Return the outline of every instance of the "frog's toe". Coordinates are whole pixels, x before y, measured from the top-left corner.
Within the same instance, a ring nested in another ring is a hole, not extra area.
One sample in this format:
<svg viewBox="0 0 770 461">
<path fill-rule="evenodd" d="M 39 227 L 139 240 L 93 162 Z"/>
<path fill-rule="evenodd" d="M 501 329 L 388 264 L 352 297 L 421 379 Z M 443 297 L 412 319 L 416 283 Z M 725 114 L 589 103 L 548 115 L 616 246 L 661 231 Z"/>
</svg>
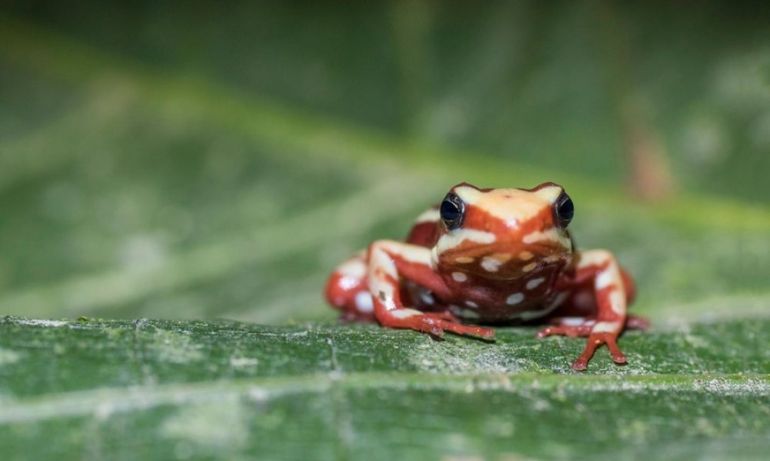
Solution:
<svg viewBox="0 0 770 461">
<path fill-rule="evenodd" d="M 494 329 L 473 325 L 469 325 L 463 324 L 457 321 L 450 320 L 444 313 L 424 313 L 409 308 L 392 311 L 387 312 L 378 319 L 383 326 L 394 328 L 410 329 L 429 334 L 436 338 L 442 338 L 445 332 L 448 332 L 460 335 L 475 337 L 486 340 L 493 340 L 495 333 Z"/>
<path fill-rule="evenodd" d="M 486 340 L 493 340 L 495 335 L 494 329 L 472 325 L 467 325 L 459 323 L 447 321 L 441 321 L 441 325 L 443 329 L 459 335 L 470 336 Z"/>
<path fill-rule="evenodd" d="M 606 344 L 609 350 L 612 359 L 616 364 L 620 365 L 624 365 L 628 362 L 623 352 L 619 348 L 617 344 L 617 336 L 609 336 L 606 340 Z"/>
<path fill-rule="evenodd" d="M 572 363 L 572 368 L 578 371 L 583 371 L 587 369 L 588 364 L 594 355 L 596 350 L 602 345 L 606 345 L 609 350 L 613 362 L 619 365 L 623 365 L 627 363 L 627 359 L 617 345 L 617 335 L 603 332 L 597 333 L 590 333 L 584 350 L 578 358 Z"/>
<path fill-rule="evenodd" d="M 572 369 L 576 371 L 585 371 L 587 368 L 588 360 L 581 358 L 577 358 L 572 364 Z"/>
</svg>

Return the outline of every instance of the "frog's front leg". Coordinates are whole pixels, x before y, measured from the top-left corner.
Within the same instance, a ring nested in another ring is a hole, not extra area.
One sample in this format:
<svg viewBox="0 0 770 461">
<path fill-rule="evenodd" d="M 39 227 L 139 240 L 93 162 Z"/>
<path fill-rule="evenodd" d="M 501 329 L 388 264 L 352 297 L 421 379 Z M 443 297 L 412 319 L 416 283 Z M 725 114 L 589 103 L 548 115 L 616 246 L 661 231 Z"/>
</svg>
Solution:
<svg viewBox="0 0 770 461">
<path fill-rule="evenodd" d="M 430 290 L 440 298 L 448 298 L 449 289 L 439 275 L 435 273 L 432 267 L 430 251 L 428 248 L 390 240 L 381 240 L 371 244 L 368 251 L 368 286 L 373 298 L 375 316 L 380 324 L 387 327 L 409 329 L 425 332 L 440 338 L 444 331 L 488 339 L 494 338 L 494 329 L 462 324 L 458 322 L 449 313 L 427 313 L 404 306 L 400 294 L 400 279 L 407 279 Z"/>
<path fill-rule="evenodd" d="M 545 328 L 537 335 L 541 337 L 555 335 L 578 336 L 587 336 L 588 340 L 582 353 L 575 361 L 572 366 L 575 370 L 585 370 L 596 349 L 605 343 L 614 362 L 618 364 L 626 364 L 626 358 L 617 345 L 617 340 L 625 326 L 627 318 L 627 298 L 626 288 L 619 265 L 611 253 L 604 250 L 593 250 L 579 253 L 576 271 L 576 278 L 579 282 L 590 281 L 593 288 L 596 304 L 596 317 L 576 324 L 562 324 Z"/>
</svg>

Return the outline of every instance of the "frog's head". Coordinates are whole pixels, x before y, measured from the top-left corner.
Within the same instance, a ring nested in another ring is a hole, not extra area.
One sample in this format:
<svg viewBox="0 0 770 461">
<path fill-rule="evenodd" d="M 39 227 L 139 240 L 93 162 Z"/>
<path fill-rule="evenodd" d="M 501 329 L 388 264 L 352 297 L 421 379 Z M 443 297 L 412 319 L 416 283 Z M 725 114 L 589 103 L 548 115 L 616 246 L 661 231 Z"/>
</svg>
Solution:
<svg viewBox="0 0 770 461">
<path fill-rule="evenodd" d="M 434 262 L 442 269 L 455 270 L 485 278 L 502 279 L 517 279 L 552 269 L 556 270 L 564 266 L 571 257 L 573 246 L 567 227 L 574 214 L 573 203 L 562 187 L 553 183 L 544 183 L 532 189 L 480 189 L 465 182 L 453 187 L 446 195 L 440 206 L 440 234 L 433 252 Z"/>
</svg>

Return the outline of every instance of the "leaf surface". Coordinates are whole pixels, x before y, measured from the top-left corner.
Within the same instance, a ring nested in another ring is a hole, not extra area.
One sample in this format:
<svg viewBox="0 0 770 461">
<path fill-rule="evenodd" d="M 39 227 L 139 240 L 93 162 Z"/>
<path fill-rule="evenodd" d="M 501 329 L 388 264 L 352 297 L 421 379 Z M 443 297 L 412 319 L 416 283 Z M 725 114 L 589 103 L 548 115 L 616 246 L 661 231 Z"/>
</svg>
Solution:
<svg viewBox="0 0 770 461">
<path fill-rule="evenodd" d="M 702 456 L 760 458 L 770 438 L 770 355 L 765 343 L 770 322 L 757 320 L 695 325 L 669 331 L 626 334 L 620 343 L 629 356 L 629 366 L 615 367 L 602 349 L 586 374 L 571 373 L 568 365 L 582 347 L 582 340 L 559 338 L 536 340 L 531 329 L 500 329 L 495 344 L 451 336 L 440 342 L 417 333 L 360 326 L 325 325 L 273 327 L 218 321 L 40 321 L 8 317 L 0 323 L 0 387 L 3 391 L 0 440 L 8 459 L 78 458 L 83 459 L 165 459 L 173 457 L 228 459 L 299 459 L 309 452 L 317 459 L 416 459 L 450 457 L 520 458 L 525 457 L 616 459 L 623 456 L 686 458 Z"/>
</svg>

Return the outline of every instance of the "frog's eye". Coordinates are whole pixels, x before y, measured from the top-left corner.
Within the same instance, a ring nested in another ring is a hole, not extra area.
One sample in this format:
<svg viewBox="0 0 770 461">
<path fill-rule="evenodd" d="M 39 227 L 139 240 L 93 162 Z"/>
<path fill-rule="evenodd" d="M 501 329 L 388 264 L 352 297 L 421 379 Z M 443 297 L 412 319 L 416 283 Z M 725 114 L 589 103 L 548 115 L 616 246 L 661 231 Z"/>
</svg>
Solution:
<svg viewBox="0 0 770 461">
<path fill-rule="evenodd" d="M 448 230 L 453 230 L 459 228 L 462 224 L 464 213 L 464 204 L 460 198 L 455 194 L 450 192 L 446 196 L 442 202 L 440 208 L 440 214 L 441 218 Z"/>
<path fill-rule="evenodd" d="M 563 191 L 556 200 L 553 206 L 555 222 L 562 228 L 566 228 L 571 221 L 574 215 L 574 205 L 570 197 Z"/>
</svg>

